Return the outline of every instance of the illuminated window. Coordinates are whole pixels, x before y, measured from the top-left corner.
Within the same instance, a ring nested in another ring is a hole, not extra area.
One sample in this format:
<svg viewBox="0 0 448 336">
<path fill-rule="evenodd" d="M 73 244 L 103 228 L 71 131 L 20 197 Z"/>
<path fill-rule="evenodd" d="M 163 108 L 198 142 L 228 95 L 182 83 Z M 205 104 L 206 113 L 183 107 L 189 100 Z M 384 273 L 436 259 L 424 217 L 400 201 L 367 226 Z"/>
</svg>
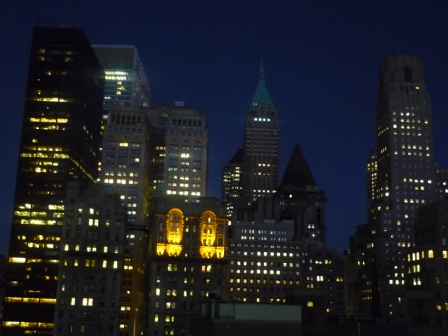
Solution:
<svg viewBox="0 0 448 336">
<path fill-rule="evenodd" d="M 83 298 L 82 301 L 82 305 L 85 306 L 93 306 L 93 298 Z"/>
</svg>

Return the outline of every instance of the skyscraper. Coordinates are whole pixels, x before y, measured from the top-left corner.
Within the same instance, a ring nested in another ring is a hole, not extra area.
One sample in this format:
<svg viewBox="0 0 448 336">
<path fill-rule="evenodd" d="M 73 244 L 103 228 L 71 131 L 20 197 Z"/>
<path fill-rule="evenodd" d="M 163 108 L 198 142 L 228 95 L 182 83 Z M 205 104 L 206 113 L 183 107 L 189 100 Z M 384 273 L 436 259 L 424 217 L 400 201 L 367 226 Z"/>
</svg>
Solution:
<svg viewBox="0 0 448 336">
<path fill-rule="evenodd" d="M 152 147 L 154 151 L 152 155 L 153 161 L 153 176 L 154 196 L 161 197 L 173 195 L 179 195 L 184 197 L 190 202 L 198 202 L 200 197 L 204 197 L 207 189 L 208 167 L 208 135 L 207 120 L 205 114 L 197 110 L 186 107 L 182 101 L 174 104 L 161 104 L 149 110 L 147 115 L 152 129 L 151 131 Z"/>
<path fill-rule="evenodd" d="M 150 86 L 147 78 L 139 55 L 137 50 L 134 46 L 118 45 L 94 45 L 93 47 L 96 54 L 103 67 L 105 74 L 105 83 L 104 102 L 105 106 L 118 105 L 144 107 L 149 107 L 150 101 Z"/>
<path fill-rule="evenodd" d="M 380 69 L 379 89 L 377 103 L 377 142 L 376 153 L 372 152 L 369 157 L 368 170 L 369 192 L 368 196 L 369 220 L 366 229 L 357 231 L 358 237 L 352 240 L 358 242 L 354 253 L 365 258 L 362 262 L 365 284 L 354 286 L 362 289 L 367 294 L 364 299 L 371 302 L 370 314 L 387 318 L 397 318 L 405 315 L 404 292 L 406 271 L 404 262 L 408 249 L 412 246 L 414 239 L 413 229 L 416 211 L 421 206 L 432 202 L 437 198 L 433 149 L 431 107 L 424 77 L 422 61 L 418 58 L 405 55 L 387 57 L 382 63 Z"/>
<path fill-rule="evenodd" d="M 227 212 L 227 216 L 231 217 L 233 212 L 234 202 L 236 198 L 241 197 L 242 187 L 242 149 L 238 149 L 237 151 L 230 161 L 224 166 L 222 174 L 222 201 L 226 206 Z"/>
<path fill-rule="evenodd" d="M 277 193 L 257 199 L 249 208 L 245 203 L 240 209 L 236 201 L 234 214 L 229 230 L 228 249 L 229 261 L 228 298 L 236 301 L 258 303 L 284 303 L 288 294 L 297 289 L 325 292 L 327 308 L 327 312 L 342 314 L 344 312 L 343 287 L 344 275 L 341 259 L 336 252 L 325 247 L 325 210 L 326 198 L 324 193 L 318 186 L 299 146 L 295 145 Z"/>
<path fill-rule="evenodd" d="M 261 64 L 259 75 L 258 86 L 251 104 L 247 110 L 244 132 L 243 149 L 243 195 L 248 197 L 251 200 L 273 193 L 278 184 L 279 146 L 279 131 L 277 111 L 271 99 L 266 87 L 265 80 L 265 74 L 263 64 Z"/>
<path fill-rule="evenodd" d="M 55 317 L 54 335 L 58 336 L 89 333 L 97 335 L 118 335 L 124 326 L 119 319 L 122 305 L 120 304 L 121 284 L 126 267 L 124 258 L 126 227 L 126 209 L 117 194 L 112 195 L 104 193 L 104 186 L 100 184 L 92 184 L 87 188 L 79 188 L 79 184 L 75 182 L 69 184 L 67 188 L 67 200 L 61 238 L 60 264 L 59 269 L 57 299 Z"/>
<path fill-rule="evenodd" d="M 146 313 L 144 300 L 145 296 L 145 262 L 147 243 L 147 220 L 149 205 L 149 138 L 146 111 L 150 104 L 150 87 L 139 55 L 135 46 L 109 45 L 94 45 L 94 50 L 105 71 L 104 118 L 103 143 L 101 181 L 106 184 L 106 192 L 119 194 L 122 201 L 127 207 L 127 223 L 124 274 L 122 288 L 121 305 L 124 313 L 120 314 L 120 335 L 140 335 L 145 329 L 144 317 Z"/>
<path fill-rule="evenodd" d="M 106 194 L 118 194 L 127 211 L 126 224 L 126 243 L 124 263 L 124 274 L 122 286 L 121 306 L 124 312 L 120 316 L 120 335 L 139 335 L 144 331 L 145 325 L 144 321 L 145 309 L 145 263 L 147 243 L 149 201 L 150 145 L 146 115 L 147 108 L 131 106 L 105 106 L 105 115 L 103 137 L 101 175 L 101 181 L 105 186 Z"/>
<path fill-rule="evenodd" d="M 29 67 L 16 186 L 5 297 L 3 328 L 3 335 L 52 334 L 59 258 L 59 245 L 64 214 L 66 189 L 68 180 L 76 180 L 87 183 L 96 179 L 98 170 L 104 79 L 102 68 L 82 30 L 70 28 L 34 28 Z"/>
<path fill-rule="evenodd" d="M 431 108 L 423 71 L 422 61 L 414 57 L 402 55 L 388 57 L 381 65 L 379 89 L 377 103 L 377 150 L 378 170 L 375 206 L 372 220 L 378 223 L 378 237 L 376 246 L 377 274 L 380 288 L 379 299 L 382 316 L 402 315 L 401 289 L 405 282 L 404 276 L 405 272 L 403 261 L 406 255 L 406 250 L 413 242 L 413 227 L 416 209 L 423 204 L 429 203 L 434 200 L 435 183 Z"/>
</svg>

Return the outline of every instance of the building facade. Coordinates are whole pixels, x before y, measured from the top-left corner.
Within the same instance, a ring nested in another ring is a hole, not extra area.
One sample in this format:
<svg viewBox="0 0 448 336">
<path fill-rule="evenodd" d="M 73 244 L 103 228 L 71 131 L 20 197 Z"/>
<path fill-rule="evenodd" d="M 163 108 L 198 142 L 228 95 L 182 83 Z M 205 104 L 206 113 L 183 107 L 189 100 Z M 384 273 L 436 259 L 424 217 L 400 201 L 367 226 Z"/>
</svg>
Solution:
<svg viewBox="0 0 448 336">
<path fill-rule="evenodd" d="M 233 213 L 234 203 L 235 199 L 242 196 L 242 149 L 238 149 L 236 153 L 228 163 L 224 166 L 222 174 L 222 201 L 225 205 L 227 210 L 227 216 L 231 217 Z"/>
<path fill-rule="evenodd" d="M 282 180 L 276 193 L 260 198 L 249 207 L 245 204 L 236 202 L 229 231 L 228 247 L 229 271 L 226 298 L 234 302 L 284 304 L 289 294 L 304 289 L 308 295 L 317 295 L 321 297 L 327 314 L 345 315 L 345 269 L 343 260 L 336 252 L 325 247 L 325 210 L 326 196 L 318 186 L 299 146 L 295 146 L 293 150 Z"/>
<path fill-rule="evenodd" d="M 415 328 L 424 328 L 420 334 L 431 335 L 442 335 L 448 333 L 448 216 L 448 200 L 438 202 L 423 206 L 417 212 L 415 227 L 415 245 L 408 251 L 406 263 L 407 291 L 406 300 L 410 325 Z"/>
<path fill-rule="evenodd" d="M 200 198 L 206 195 L 208 174 L 208 129 L 206 116 L 200 111 L 186 107 L 182 101 L 174 104 L 162 104 L 150 109 L 147 114 L 151 129 L 152 146 L 153 150 L 152 159 L 153 193 L 155 197 L 162 197 L 174 195 L 185 197 L 188 202 L 198 202 Z"/>
<path fill-rule="evenodd" d="M 37 333 L 43 335 L 52 334 L 58 274 L 60 237 L 65 208 L 65 197 L 68 180 L 87 182 L 96 180 L 98 169 L 104 82 L 104 73 L 84 33 L 80 29 L 66 28 L 35 28 L 32 42 L 17 176 L 5 295 L 4 316 L 2 327 L 4 335 L 21 335 Z"/>
<path fill-rule="evenodd" d="M 121 302 L 122 308 L 120 316 L 120 336 L 140 335 L 144 331 L 146 310 L 145 300 L 146 296 L 145 277 L 148 237 L 148 219 L 150 204 L 150 181 L 151 151 L 149 135 L 149 128 L 146 115 L 147 108 L 131 106 L 105 106 L 105 113 L 100 180 L 105 187 L 105 192 L 109 194 L 117 194 L 127 211 L 126 232 L 126 242 Z"/>
<path fill-rule="evenodd" d="M 123 106 L 150 107 L 150 86 L 139 55 L 136 47 L 123 45 L 93 45 L 93 48 L 105 72 L 105 80 L 104 103 L 107 106 L 113 106 L 114 105 Z"/>
<path fill-rule="evenodd" d="M 125 328 L 119 321 L 123 273 L 126 266 L 124 262 L 124 256 L 126 232 L 126 210 L 118 195 L 111 195 L 104 192 L 103 186 L 99 184 L 91 185 L 86 189 L 80 187 L 79 183 L 73 183 L 68 186 L 67 194 L 66 211 L 62 230 L 59 275 L 55 320 L 54 335 L 76 335 L 88 333 L 98 335 L 118 335 L 120 330 Z"/>
<path fill-rule="evenodd" d="M 369 315 L 390 319 L 406 317 L 406 305 L 404 304 L 406 277 L 405 259 L 415 237 L 413 229 L 417 210 L 420 206 L 428 204 L 440 198 L 439 185 L 437 181 L 433 147 L 431 107 L 424 76 L 422 61 L 418 58 L 405 55 L 387 57 L 381 64 L 379 88 L 377 103 L 377 144 L 375 157 L 370 156 L 368 169 L 369 193 L 368 197 L 369 213 L 369 222 L 365 230 L 358 230 L 365 236 L 359 236 L 353 241 L 364 242 L 351 248 L 351 252 L 364 256 L 364 260 L 358 260 L 364 272 L 363 285 L 358 285 L 358 289 L 363 289 L 369 294 L 365 296 L 370 307 Z"/>
<path fill-rule="evenodd" d="M 190 324 L 193 318 L 200 317 L 202 303 L 206 302 L 211 298 L 221 297 L 225 290 L 226 246 L 226 240 L 228 219 L 224 217 L 224 210 L 215 198 L 201 198 L 199 202 L 186 202 L 184 197 L 172 196 L 156 200 L 151 223 L 151 241 L 149 263 L 149 300 L 148 335 L 186 335 L 195 333 Z"/>
</svg>

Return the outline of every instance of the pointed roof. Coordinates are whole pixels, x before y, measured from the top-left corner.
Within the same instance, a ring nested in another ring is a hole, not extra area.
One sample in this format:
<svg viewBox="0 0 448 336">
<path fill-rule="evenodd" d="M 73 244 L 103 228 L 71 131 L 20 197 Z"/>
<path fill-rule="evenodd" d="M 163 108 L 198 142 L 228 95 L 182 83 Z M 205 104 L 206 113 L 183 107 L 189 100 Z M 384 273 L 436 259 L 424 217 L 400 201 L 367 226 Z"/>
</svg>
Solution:
<svg viewBox="0 0 448 336">
<path fill-rule="evenodd" d="M 231 159 L 227 164 L 228 165 L 241 165 L 243 161 L 243 151 L 240 147 Z"/>
<path fill-rule="evenodd" d="M 295 145 L 280 185 L 280 189 L 292 189 L 308 187 L 317 187 L 316 182 L 310 169 L 303 153 L 299 145 Z"/>
<path fill-rule="evenodd" d="M 259 73 L 258 87 L 252 100 L 252 102 L 251 106 L 260 106 L 258 105 L 263 104 L 265 105 L 267 109 L 275 109 L 274 105 L 267 90 L 265 80 L 265 74 L 264 69 L 263 62 L 261 62 Z"/>
</svg>

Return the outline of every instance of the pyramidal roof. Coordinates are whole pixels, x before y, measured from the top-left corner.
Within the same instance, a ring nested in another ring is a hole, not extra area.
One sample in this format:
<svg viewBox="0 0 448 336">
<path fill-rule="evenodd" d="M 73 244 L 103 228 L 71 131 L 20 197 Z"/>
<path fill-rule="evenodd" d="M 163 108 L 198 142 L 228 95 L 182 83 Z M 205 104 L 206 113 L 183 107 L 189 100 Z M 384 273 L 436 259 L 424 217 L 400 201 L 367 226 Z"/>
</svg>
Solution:
<svg viewBox="0 0 448 336">
<path fill-rule="evenodd" d="M 299 145 L 295 145 L 287 166 L 282 180 L 280 185 L 280 189 L 291 189 L 309 187 L 318 187 L 315 180 L 306 160 L 302 151 Z"/>
<path fill-rule="evenodd" d="M 233 165 L 242 164 L 243 160 L 243 151 L 240 147 L 240 149 L 238 149 L 234 156 L 231 159 L 227 164 L 228 165 Z"/>
<path fill-rule="evenodd" d="M 256 106 L 265 105 L 267 109 L 275 109 L 274 105 L 267 90 L 265 80 L 265 76 L 263 62 L 261 62 L 259 73 L 258 87 L 252 100 L 252 102 L 251 106 Z"/>
</svg>

